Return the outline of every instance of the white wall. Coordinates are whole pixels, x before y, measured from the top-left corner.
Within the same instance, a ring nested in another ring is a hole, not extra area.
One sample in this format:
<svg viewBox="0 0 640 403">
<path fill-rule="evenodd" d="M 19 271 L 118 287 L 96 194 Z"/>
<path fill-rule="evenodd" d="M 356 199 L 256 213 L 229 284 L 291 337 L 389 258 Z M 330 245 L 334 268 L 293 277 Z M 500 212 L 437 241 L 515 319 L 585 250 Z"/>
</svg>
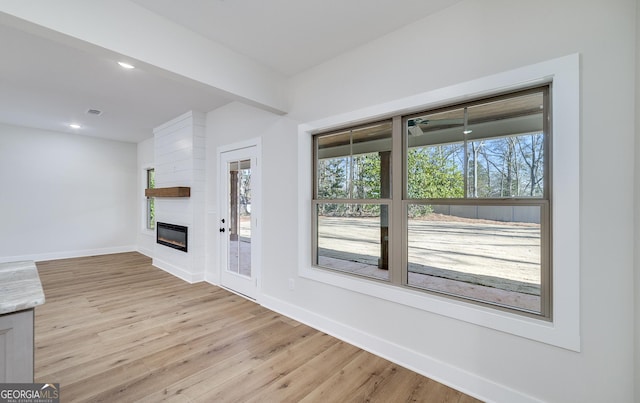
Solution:
<svg viewBox="0 0 640 403">
<path fill-rule="evenodd" d="M 635 286 L 634 290 L 635 304 L 635 374 L 635 391 L 636 401 L 640 400 L 640 25 L 640 2 L 636 2 L 636 43 L 635 54 L 636 58 L 635 95 L 635 165 L 635 261 Z"/>
<path fill-rule="evenodd" d="M 295 244 L 297 237 L 297 230 L 291 230 L 292 218 L 297 210 L 297 200 L 290 196 L 296 192 L 295 184 L 297 180 L 297 143 L 295 137 L 298 123 L 286 117 L 282 117 L 239 103 L 231 103 L 207 114 L 206 128 L 207 160 L 206 172 L 207 228 L 209 228 L 207 251 L 207 281 L 218 283 L 219 273 L 218 245 L 220 234 L 218 230 L 217 192 L 218 164 L 216 157 L 217 147 L 240 142 L 262 136 L 263 158 L 258 162 L 262 170 L 262 177 L 266 184 L 262 186 L 263 204 L 263 237 L 264 265 L 274 269 L 281 260 L 281 255 Z M 268 270 L 262 278 L 266 289 L 278 284 L 285 272 L 280 272 L 278 276 L 273 276 Z M 297 270 L 295 266 L 290 264 L 278 268 L 289 272 L 289 277 L 294 276 Z M 290 229 L 284 232 L 275 230 L 281 227 Z"/>
<path fill-rule="evenodd" d="M 264 205 L 263 301 L 279 301 L 279 308 L 334 330 L 338 334 L 399 362 L 407 357 L 393 356 L 395 346 L 425 359 L 424 366 L 417 362 L 416 369 L 450 385 L 489 400 L 531 401 L 574 402 L 634 401 L 634 222 L 628 218 L 634 215 L 634 97 L 635 61 L 635 0 L 514 2 L 491 0 L 479 2 L 469 0 L 334 59 L 291 80 L 292 111 L 287 119 L 236 104 L 209 113 L 207 123 L 208 165 L 214 156 L 215 147 L 262 134 L 265 166 L 263 173 Z M 338 114 L 574 53 L 581 53 L 582 72 L 581 139 L 579 145 L 581 160 L 581 214 L 581 352 L 577 353 L 297 277 L 296 228 L 297 171 L 292 156 L 296 154 L 297 133 L 292 122 L 304 122 Z M 619 208 L 604 215 L 602 208 L 614 197 Z M 287 290 L 288 278 L 295 279 L 295 291 Z"/>
<path fill-rule="evenodd" d="M 0 124 L 0 210 L 1 214 L 0 233 L 0 262 L 23 259 L 38 260 L 136 250 L 136 211 L 132 208 L 136 203 L 136 144 L 108 141 L 82 136 Z"/>
</svg>

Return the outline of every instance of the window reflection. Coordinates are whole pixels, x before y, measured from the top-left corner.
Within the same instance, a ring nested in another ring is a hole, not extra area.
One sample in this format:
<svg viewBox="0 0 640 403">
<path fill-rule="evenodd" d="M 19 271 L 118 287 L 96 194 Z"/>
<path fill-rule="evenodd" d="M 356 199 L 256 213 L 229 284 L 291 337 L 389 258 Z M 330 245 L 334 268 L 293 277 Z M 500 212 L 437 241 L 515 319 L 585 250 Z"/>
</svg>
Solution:
<svg viewBox="0 0 640 403">
<path fill-rule="evenodd" d="M 317 174 L 316 182 L 318 199 L 373 199 L 386 198 L 390 196 L 391 138 L 391 121 L 319 137 L 317 141 L 317 155 L 318 159 L 316 165 Z"/>
<path fill-rule="evenodd" d="M 423 214 L 408 218 L 408 285 L 444 293 L 460 295 L 477 300 L 505 305 L 536 312 L 540 312 L 541 258 L 541 206 L 491 206 L 455 205 L 420 205 Z"/>
<path fill-rule="evenodd" d="M 388 239 L 387 206 L 378 204 L 354 204 L 322 203 L 317 206 L 316 212 L 317 226 L 317 264 L 323 267 L 374 278 L 388 280 L 389 276 L 387 268 L 388 262 Z"/>
</svg>

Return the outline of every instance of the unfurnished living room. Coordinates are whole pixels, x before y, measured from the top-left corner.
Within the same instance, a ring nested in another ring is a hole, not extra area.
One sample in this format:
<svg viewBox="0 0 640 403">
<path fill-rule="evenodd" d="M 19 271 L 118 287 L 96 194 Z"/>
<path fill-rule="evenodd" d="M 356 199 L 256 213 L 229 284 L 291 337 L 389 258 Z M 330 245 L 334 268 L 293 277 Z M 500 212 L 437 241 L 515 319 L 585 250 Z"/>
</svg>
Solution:
<svg viewBox="0 0 640 403">
<path fill-rule="evenodd" d="M 640 402 L 640 160 L 640 4 L 633 0 L 511 2 L 499 0 L 180 0 L 0 0 L 0 401 L 123 402 Z"/>
</svg>

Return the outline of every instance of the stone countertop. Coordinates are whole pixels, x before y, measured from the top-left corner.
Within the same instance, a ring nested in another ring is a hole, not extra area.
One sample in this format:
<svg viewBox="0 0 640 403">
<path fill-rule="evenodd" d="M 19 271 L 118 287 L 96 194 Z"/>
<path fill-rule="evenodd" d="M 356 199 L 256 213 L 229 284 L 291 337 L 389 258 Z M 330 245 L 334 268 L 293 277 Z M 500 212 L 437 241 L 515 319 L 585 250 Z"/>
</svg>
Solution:
<svg viewBox="0 0 640 403">
<path fill-rule="evenodd" d="M 44 304 L 45 300 L 44 294 L 35 263 L 31 261 L 14 262 L 0 263 L 0 314 L 6 314 L 32 308 L 39 305 Z"/>
</svg>

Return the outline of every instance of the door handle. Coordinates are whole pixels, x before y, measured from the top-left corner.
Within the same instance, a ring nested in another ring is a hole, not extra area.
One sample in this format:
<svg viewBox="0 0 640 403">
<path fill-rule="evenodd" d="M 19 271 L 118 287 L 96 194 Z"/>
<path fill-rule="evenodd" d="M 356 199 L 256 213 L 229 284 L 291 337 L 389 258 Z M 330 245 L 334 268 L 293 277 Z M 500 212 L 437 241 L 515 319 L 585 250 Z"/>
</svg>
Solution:
<svg viewBox="0 0 640 403">
<path fill-rule="evenodd" d="M 221 232 L 225 232 L 225 228 L 220 228 L 219 231 Z"/>
</svg>

